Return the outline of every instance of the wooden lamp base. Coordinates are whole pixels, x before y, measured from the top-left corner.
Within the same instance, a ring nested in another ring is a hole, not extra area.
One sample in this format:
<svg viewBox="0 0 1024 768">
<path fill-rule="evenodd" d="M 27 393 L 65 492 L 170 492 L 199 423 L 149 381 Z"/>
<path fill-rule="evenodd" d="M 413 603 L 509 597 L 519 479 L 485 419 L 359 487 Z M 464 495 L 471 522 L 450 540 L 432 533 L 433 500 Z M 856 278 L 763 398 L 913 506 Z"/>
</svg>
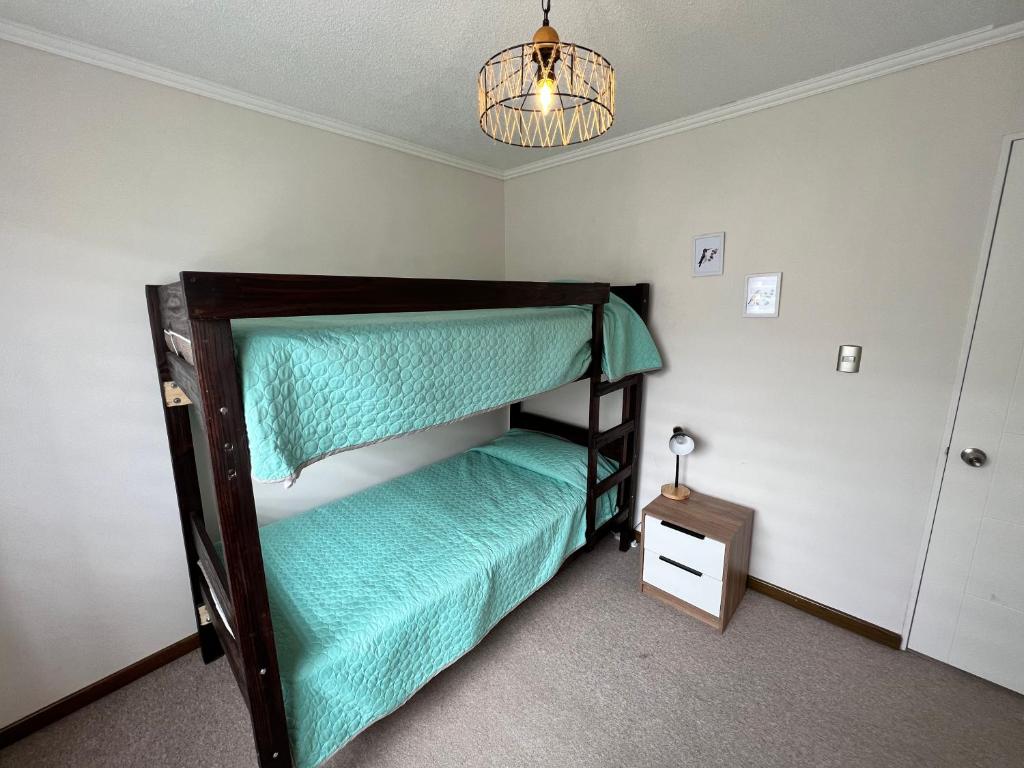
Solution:
<svg viewBox="0 0 1024 768">
<path fill-rule="evenodd" d="M 661 495 L 674 500 L 683 501 L 689 497 L 691 492 L 689 488 L 684 485 L 676 485 L 672 483 L 664 484 L 661 489 Z"/>
</svg>

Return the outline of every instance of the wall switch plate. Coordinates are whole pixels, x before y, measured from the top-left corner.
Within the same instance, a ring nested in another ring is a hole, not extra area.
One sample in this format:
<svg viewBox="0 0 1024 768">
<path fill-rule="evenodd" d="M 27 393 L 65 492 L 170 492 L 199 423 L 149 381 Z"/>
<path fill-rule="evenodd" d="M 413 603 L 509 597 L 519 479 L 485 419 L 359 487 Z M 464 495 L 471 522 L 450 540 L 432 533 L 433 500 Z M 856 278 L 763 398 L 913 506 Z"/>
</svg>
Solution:
<svg viewBox="0 0 1024 768">
<path fill-rule="evenodd" d="M 857 345 L 841 345 L 839 349 L 836 370 L 840 372 L 855 373 L 859 371 L 862 349 L 862 347 Z"/>
</svg>

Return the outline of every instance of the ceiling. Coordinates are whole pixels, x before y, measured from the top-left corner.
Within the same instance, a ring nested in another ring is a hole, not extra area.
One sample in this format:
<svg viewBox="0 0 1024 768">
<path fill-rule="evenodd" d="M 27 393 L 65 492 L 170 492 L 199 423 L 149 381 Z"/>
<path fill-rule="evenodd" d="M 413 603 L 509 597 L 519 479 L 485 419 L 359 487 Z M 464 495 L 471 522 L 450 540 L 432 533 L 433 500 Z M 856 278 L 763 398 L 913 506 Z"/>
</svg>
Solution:
<svg viewBox="0 0 1024 768">
<path fill-rule="evenodd" d="M 529 40 L 542 18 L 537 0 L 494 0 L 458 3 L 434 0 L 127 0 L 0 0 L 0 18 L 86 43 L 364 129 L 375 131 L 501 171 L 514 168 L 564 150 L 508 148 L 485 137 L 477 126 L 475 76 L 482 63 L 501 48 Z M 990 24 L 998 26 L 1024 20 L 1024 0 L 788 0 L 779 3 L 756 0 L 553 0 L 551 20 L 563 39 L 583 44 L 602 53 L 615 65 L 617 77 L 617 118 L 607 137 L 623 135 Z"/>
</svg>

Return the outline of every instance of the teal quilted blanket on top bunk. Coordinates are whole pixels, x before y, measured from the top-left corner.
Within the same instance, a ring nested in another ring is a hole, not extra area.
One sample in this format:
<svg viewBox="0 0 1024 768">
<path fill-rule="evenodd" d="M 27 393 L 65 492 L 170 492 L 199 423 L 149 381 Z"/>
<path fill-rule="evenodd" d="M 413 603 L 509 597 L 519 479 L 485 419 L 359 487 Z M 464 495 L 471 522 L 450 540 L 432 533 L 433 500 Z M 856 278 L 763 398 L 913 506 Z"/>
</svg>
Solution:
<svg viewBox="0 0 1024 768">
<path fill-rule="evenodd" d="M 254 478 L 265 482 L 294 480 L 304 466 L 331 454 L 468 417 L 566 384 L 585 374 L 590 362 L 591 311 L 589 305 L 542 308 L 243 320 L 233 322 Z M 627 304 L 613 295 L 605 310 L 603 371 L 613 381 L 631 373 L 661 368 L 661 359 L 645 324 Z"/>
<path fill-rule="evenodd" d="M 297 768 L 310 768 L 330 756 L 364 728 L 399 707 L 432 677 L 475 646 L 497 622 L 554 575 L 565 558 L 584 543 L 586 452 L 583 447 L 540 433 L 513 430 L 493 442 L 293 518 L 261 528 L 261 541 L 294 760 Z M 601 498 L 597 522 L 608 520 L 614 511 L 614 490 Z M 603 478 L 615 471 L 615 463 L 602 458 L 598 476 Z"/>
</svg>

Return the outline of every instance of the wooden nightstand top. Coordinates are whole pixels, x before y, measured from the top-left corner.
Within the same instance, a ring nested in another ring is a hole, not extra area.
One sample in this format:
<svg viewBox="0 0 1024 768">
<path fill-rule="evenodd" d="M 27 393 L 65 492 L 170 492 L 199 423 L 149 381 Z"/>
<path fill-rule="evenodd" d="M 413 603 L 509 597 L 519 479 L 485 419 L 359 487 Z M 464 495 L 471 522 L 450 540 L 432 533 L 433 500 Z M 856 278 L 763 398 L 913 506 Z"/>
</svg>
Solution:
<svg viewBox="0 0 1024 768">
<path fill-rule="evenodd" d="M 752 523 L 754 513 L 753 509 L 722 500 L 718 498 L 692 491 L 690 497 L 683 501 L 672 500 L 660 495 L 644 508 L 644 512 L 684 527 L 719 541 L 727 542 L 741 530 Z"/>
</svg>

